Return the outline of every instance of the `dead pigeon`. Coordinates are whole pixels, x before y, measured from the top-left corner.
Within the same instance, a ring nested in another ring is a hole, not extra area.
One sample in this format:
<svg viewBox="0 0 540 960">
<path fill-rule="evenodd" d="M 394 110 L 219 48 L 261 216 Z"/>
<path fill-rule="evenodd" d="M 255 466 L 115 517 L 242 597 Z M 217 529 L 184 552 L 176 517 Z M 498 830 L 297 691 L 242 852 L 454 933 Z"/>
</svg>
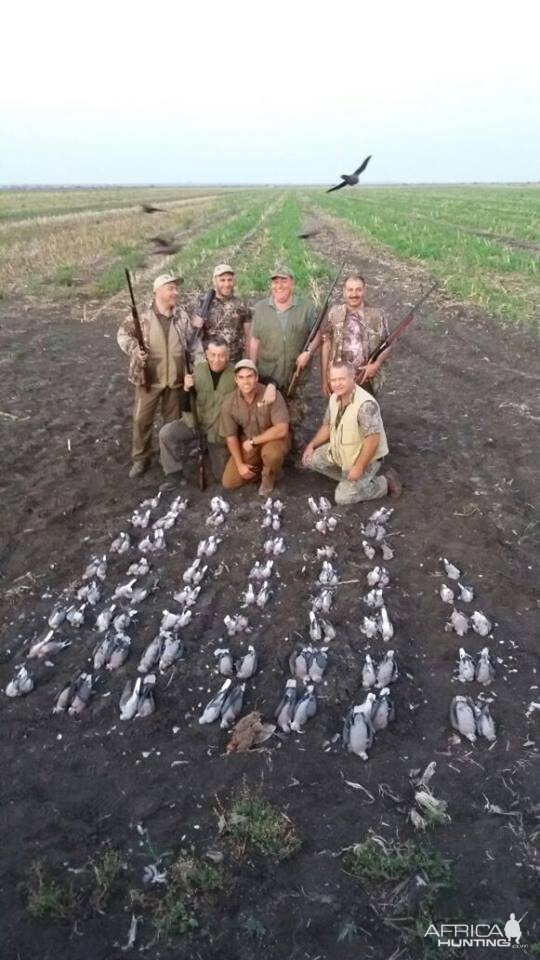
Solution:
<svg viewBox="0 0 540 960">
<path fill-rule="evenodd" d="M 476 681 L 486 686 L 491 684 L 495 678 L 495 665 L 494 661 L 490 655 L 488 647 L 484 647 L 478 656 L 475 668 L 475 674 L 474 674 Z"/>
<path fill-rule="evenodd" d="M 383 659 L 379 664 L 376 671 L 376 686 L 382 688 L 387 686 L 397 680 L 399 676 L 399 672 L 397 663 L 395 659 L 394 650 L 388 650 Z"/>
<path fill-rule="evenodd" d="M 474 611 L 471 617 L 471 624 L 474 631 L 478 634 L 483 637 L 487 636 L 490 632 L 492 628 L 491 622 L 488 619 L 482 612 Z"/>
<path fill-rule="evenodd" d="M 342 734 L 342 741 L 347 750 L 355 754 L 365 761 L 368 759 L 368 751 L 372 746 L 374 738 L 374 733 L 371 721 L 370 716 L 366 716 L 362 706 L 354 706 L 346 713 Z"/>
<path fill-rule="evenodd" d="M 298 697 L 296 679 L 288 679 L 286 683 L 285 690 L 281 700 L 275 712 L 275 716 L 279 729 L 286 733 L 290 732 Z"/>
<path fill-rule="evenodd" d="M 459 654 L 458 677 L 461 682 L 472 682 L 475 677 L 475 666 L 472 657 L 461 647 L 459 650 Z"/>
<path fill-rule="evenodd" d="M 238 660 L 236 662 L 235 666 L 236 676 L 241 680 L 247 680 L 254 676 L 257 671 L 258 665 L 258 657 L 255 649 L 252 645 L 248 645 L 248 652 Z"/>
<path fill-rule="evenodd" d="M 218 692 L 207 704 L 202 714 L 199 718 L 199 724 L 209 724 L 213 723 L 220 717 L 222 708 L 227 696 L 232 683 L 231 679 L 226 679 L 224 683 Z"/>
<path fill-rule="evenodd" d="M 450 579 L 458 581 L 461 576 L 461 571 L 453 564 L 445 558 L 442 558 L 441 561 L 445 568 L 447 575 Z"/>
<path fill-rule="evenodd" d="M 24 665 L 17 668 L 15 675 L 11 681 L 7 684 L 5 692 L 8 697 L 12 698 L 24 696 L 31 692 L 34 688 L 34 682 L 32 677 Z"/>
<path fill-rule="evenodd" d="M 475 706 L 476 728 L 479 736 L 481 736 L 493 742 L 496 738 L 496 732 L 495 723 L 490 711 L 489 704 L 485 703 L 477 703 Z"/>
<path fill-rule="evenodd" d="M 295 708 L 293 720 L 291 724 L 291 729 L 298 733 L 304 732 L 303 728 L 310 718 L 316 715 L 318 707 L 318 700 L 315 692 L 315 688 L 313 684 L 309 684 L 306 689 L 303 695 L 297 703 Z"/>
<path fill-rule="evenodd" d="M 476 721 L 474 703 L 470 697 L 460 696 L 455 696 L 452 701 L 450 707 L 450 719 L 452 727 L 469 740 L 473 744 L 476 739 Z"/>
</svg>

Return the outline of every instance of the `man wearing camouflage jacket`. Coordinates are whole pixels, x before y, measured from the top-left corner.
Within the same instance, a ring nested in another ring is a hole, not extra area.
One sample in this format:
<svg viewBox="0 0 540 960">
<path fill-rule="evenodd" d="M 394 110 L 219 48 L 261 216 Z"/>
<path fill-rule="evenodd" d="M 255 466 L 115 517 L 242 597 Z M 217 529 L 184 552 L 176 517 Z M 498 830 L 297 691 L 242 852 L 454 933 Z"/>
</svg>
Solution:
<svg viewBox="0 0 540 960">
<path fill-rule="evenodd" d="M 203 320 L 198 314 L 204 300 L 204 295 L 202 295 L 197 306 L 193 320 L 193 325 L 202 330 L 203 346 L 206 348 L 211 340 L 216 337 L 224 339 L 229 346 L 231 362 L 235 362 L 239 359 L 248 355 L 252 316 L 252 311 L 241 298 L 235 295 L 234 285 L 235 277 L 232 267 L 224 262 L 215 267 L 212 278 L 215 295 L 210 305 L 207 318 Z"/>
<path fill-rule="evenodd" d="M 194 337 L 194 332 L 189 315 L 183 307 L 178 304 L 178 284 L 182 279 L 168 274 L 162 274 L 154 281 L 152 302 L 139 313 L 145 347 L 144 351 L 139 347 L 131 315 L 125 319 L 118 330 L 117 339 L 119 346 L 130 358 L 128 378 L 135 388 L 135 400 L 133 416 L 132 464 L 129 474 L 131 478 L 141 476 L 149 466 L 152 450 L 152 429 L 157 409 L 161 407 L 162 420 L 166 423 L 176 419 L 181 415 L 181 404 L 187 356 L 191 362 L 205 358 L 198 338 Z M 148 375 L 148 389 L 143 385 L 145 367 Z"/>
<path fill-rule="evenodd" d="M 345 281 L 343 289 L 343 303 L 333 306 L 329 311 L 322 330 L 321 369 L 321 382 L 322 392 L 326 397 L 330 397 L 329 374 L 330 365 L 335 362 L 348 362 L 355 368 L 356 382 L 371 394 L 377 394 L 384 382 L 384 373 L 382 367 L 390 351 L 385 349 L 373 364 L 368 362 L 369 357 L 388 335 L 388 326 L 383 310 L 365 305 L 366 282 L 359 274 L 350 274 Z"/>
</svg>

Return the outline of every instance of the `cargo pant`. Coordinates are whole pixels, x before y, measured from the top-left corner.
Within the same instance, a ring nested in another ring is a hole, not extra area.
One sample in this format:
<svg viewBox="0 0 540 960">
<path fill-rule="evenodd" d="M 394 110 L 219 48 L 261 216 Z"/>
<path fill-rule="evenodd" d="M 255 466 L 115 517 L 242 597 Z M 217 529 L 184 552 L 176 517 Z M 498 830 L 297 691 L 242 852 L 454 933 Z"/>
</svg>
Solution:
<svg viewBox="0 0 540 960">
<path fill-rule="evenodd" d="M 287 439 L 270 441 L 254 448 L 248 453 L 242 451 L 243 462 L 255 468 L 252 480 L 244 480 L 239 473 L 232 455 L 228 461 L 222 479 L 224 489 L 236 489 L 250 482 L 264 480 L 274 484 L 276 480 L 290 446 L 290 440 L 287 436 Z"/>
<path fill-rule="evenodd" d="M 165 423 L 159 432 L 160 459 L 163 470 L 166 475 L 182 472 L 187 456 L 187 444 L 195 442 L 196 438 L 195 429 L 184 419 L 178 419 L 171 422 Z M 228 449 L 224 444 L 220 444 L 207 442 L 206 446 L 213 475 L 217 481 L 221 481 L 229 455 Z"/>
<path fill-rule="evenodd" d="M 338 481 L 335 493 L 335 500 L 336 504 L 344 505 L 381 498 L 388 494 L 388 486 L 386 478 L 377 474 L 383 462 L 379 460 L 372 461 L 358 480 L 352 481 L 347 480 L 348 470 L 343 469 L 332 462 L 328 457 L 330 445 L 326 443 L 316 448 L 308 464 L 308 468 Z"/>
<path fill-rule="evenodd" d="M 139 386 L 135 388 L 135 399 L 133 415 L 132 454 L 132 462 L 140 461 L 145 462 L 150 460 L 152 453 L 152 433 L 155 416 L 159 406 L 161 406 L 161 413 L 164 424 L 179 418 L 180 412 L 181 395 L 184 391 L 180 388 L 164 388 L 157 386 L 151 386 L 148 392 L 144 387 Z"/>
</svg>

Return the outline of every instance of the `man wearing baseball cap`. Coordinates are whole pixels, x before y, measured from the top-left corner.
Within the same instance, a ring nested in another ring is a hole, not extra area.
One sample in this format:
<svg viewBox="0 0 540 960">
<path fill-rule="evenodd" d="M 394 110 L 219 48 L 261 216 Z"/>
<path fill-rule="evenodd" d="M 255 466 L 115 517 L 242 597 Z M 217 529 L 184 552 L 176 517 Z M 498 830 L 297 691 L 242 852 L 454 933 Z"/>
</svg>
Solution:
<svg viewBox="0 0 540 960">
<path fill-rule="evenodd" d="M 276 480 L 290 445 L 289 432 L 289 414 L 283 397 L 277 392 L 274 401 L 270 403 L 264 401 L 265 387 L 258 383 L 257 367 L 252 360 L 244 358 L 235 363 L 235 389 L 224 398 L 221 409 L 220 432 L 226 441 L 230 456 L 222 478 L 223 486 L 227 489 L 234 489 L 251 482 L 259 482 L 259 494 L 266 497 L 273 491 Z"/>
<path fill-rule="evenodd" d="M 320 336 L 317 335 L 308 350 L 304 350 L 304 345 L 316 317 L 315 307 L 310 300 L 297 297 L 294 292 L 294 274 L 288 267 L 283 265 L 276 268 L 271 274 L 271 296 L 258 301 L 254 308 L 250 344 L 250 358 L 256 362 L 261 380 L 275 384 L 277 389 L 286 392 L 295 368 L 303 369 L 309 362 L 311 355 L 318 349 Z"/>
<path fill-rule="evenodd" d="M 206 348 L 210 340 L 216 336 L 225 340 L 229 346 L 231 359 L 233 362 L 248 354 L 252 315 L 251 310 L 242 299 L 235 295 L 234 288 L 235 276 L 233 268 L 228 263 L 220 263 L 214 268 L 212 280 L 214 295 L 205 320 L 197 314 L 202 307 L 206 294 L 202 294 L 198 302 L 193 320 L 194 326 L 202 330 L 203 345 Z"/>
<path fill-rule="evenodd" d="M 182 278 L 169 274 L 162 274 L 153 281 L 153 300 L 140 311 L 140 319 L 144 343 L 144 351 L 140 347 L 135 334 L 134 322 L 131 314 L 125 319 L 118 330 L 117 339 L 119 346 L 129 357 L 129 379 L 135 388 L 135 400 L 133 416 L 132 463 L 129 476 L 133 478 L 143 475 L 150 464 L 152 449 L 152 429 L 157 409 L 161 407 L 162 420 L 166 423 L 176 419 L 180 416 L 184 377 L 186 370 L 186 355 L 193 360 L 203 356 L 198 338 L 194 338 L 192 325 L 188 313 L 178 303 L 178 284 L 182 282 Z M 146 369 L 148 388 L 144 387 L 144 373 Z"/>
</svg>

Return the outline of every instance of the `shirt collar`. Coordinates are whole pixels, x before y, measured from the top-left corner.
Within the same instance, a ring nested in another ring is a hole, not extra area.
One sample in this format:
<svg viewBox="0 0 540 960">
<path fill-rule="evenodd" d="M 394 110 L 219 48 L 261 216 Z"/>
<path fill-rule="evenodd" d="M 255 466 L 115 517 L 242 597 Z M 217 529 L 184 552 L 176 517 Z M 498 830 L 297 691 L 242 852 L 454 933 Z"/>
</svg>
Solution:
<svg viewBox="0 0 540 960">
<path fill-rule="evenodd" d="M 278 311 L 278 310 L 275 304 L 273 296 L 270 296 L 268 300 L 268 305 L 273 307 L 276 312 L 287 312 L 285 311 Z M 289 309 L 293 306 L 297 305 L 298 301 L 296 294 L 293 294 L 293 296 L 290 307 L 286 308 Z"/>
</svg>

